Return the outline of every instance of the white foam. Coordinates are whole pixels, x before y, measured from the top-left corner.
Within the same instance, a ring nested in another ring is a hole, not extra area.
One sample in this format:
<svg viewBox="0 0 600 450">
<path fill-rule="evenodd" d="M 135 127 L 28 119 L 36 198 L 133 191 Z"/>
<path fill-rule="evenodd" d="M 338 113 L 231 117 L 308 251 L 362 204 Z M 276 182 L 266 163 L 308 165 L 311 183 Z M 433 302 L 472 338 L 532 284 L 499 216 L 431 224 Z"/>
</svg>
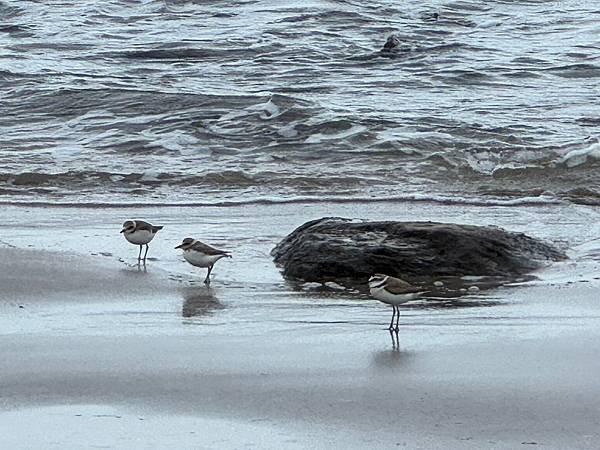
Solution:
<svg viewBox="0 0 600 450">
<path fill-rule="evenodd" d="M 152 141 L 152 145 L 159 145 L 168 150 L 175 151 L 179 151 L 192 146 L 196 149 L 196 145 L 200 141 L 195 137 L 180 131 L 170 131 L 172 132 L 163 133 L 153 136 Z"/>
<path fill-rule="evenodd" d="M 259 204 L 285 204 L 306 203 L 310 204 L 327 203 L 352 203 L 395 202 L 469 205 L 476 206 L 519 206 L 561 204 L 568 202 L 557 197 L 550 192 L 545 192 L 538 196 L 530 196 L 506 199 L 490 197 L 486 198 L 453 196 L 449 195 L 432 195 L 415 193 L 378 195 L 374 193 L 369 195 L 325 195 L 263 196 L 253 197 L 208 199 L 204 201 L 192 201 L 176 198 L 172 200 L 158 201 L 147 200 L 139 201 L 122 201 L 122 196 L 114 197 L 114 201 L 107 200 L 106 194 L 95 199 L 88 196 L 85 201 L 80 200 L 74 201 L 0 200 L 0 205 L 62 207 L 95 208 L 120 207 L 194 207 L 206 206 L 215 207 L 226 207 Z M 145 180 L 153 180 L 146 176 Z"/>
<path fill-rule="evenodd" d="M 280 128 L 277 132 L 279 135 L 285 138 L 292 138 L 297 136 L 298 132 L 295 128 L 293 124 L 290 124 L 290 125 Z"/>
<path fill-rule="evenodd" d="M 85 150 L 83 146 L 78 144 L 70 143 L 69 144 L 65 144 L 54 147 L 48 150 L 51 152 L 52 156 L 58 163 L 68 161 L 74 161 L 81 157 Z"/>
<path fill-rule="evenodd" d="M 600 159 L 600 142 L 597 142 L 587 147 L 579 149 L 572 150 L 565 155 L 560 159 L 560 163 L 564 164 L 570 168 L 578 166 L 586 163 L 590 159 Z"/>
<path fill-rule="evenodd" d="M 278 106 L 270 100 L 265 104 L 263 106 L 262 104 L 264 113 L 259 116 L 263 119 L 269 119 L 277 116 L 280 115 L 280 110 Z"/>
<path fill-rule="evenodd" d="M 265 103 L 259 104 L 252 106 L 246 109 L 251 110 L 260 111 L 259 115 L 261 119 L 265 119 L 265 120 L 274 118 L 280 115 L 281 111 L 279 107 L 270 99 Z"/>
<path fill-rule="evenodd" d="M 345 130 L 336 133 L 328 134 L 317 133 L 310 136 L 305 140 L 305 143 L 315 144 L 320 143 L 324 141 L 333 140 L 344 139 L 363 132 L 366 131 L 366 127 L 358 125 Z"/>
</svg>

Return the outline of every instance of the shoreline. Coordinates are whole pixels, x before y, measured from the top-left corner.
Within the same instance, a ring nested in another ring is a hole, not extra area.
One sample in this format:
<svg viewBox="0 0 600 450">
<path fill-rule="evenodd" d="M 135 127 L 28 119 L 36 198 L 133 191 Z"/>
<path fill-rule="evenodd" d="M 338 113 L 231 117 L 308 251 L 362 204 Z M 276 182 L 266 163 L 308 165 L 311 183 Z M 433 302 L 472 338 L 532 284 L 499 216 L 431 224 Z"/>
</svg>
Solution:
<svg viewBox="0 0 600 450">
<path fill-rule="evenodd" d="M 6 200 L 0 200 L 0 206 L 12 207 L 61 208 L 89 209 L 106 208 L 130 209 L 149 208 L 195 208 L 199 207 L 218 208 L 232 208 L 257 205 L 258 206 L 295 205 L 342 204 L 361 204 L 376 203 L 380 204 L 423 203 L 430 203 L 444 205 L 484 206 L 506 206 L 533 207 L 543 205 L 562 205 L 571 202 L 576 205 L 599 206 L 600 200 L 594 202 L 582 200 L 580 204 L 571 198 L 552 197 L 544 194 L 537 196 L 527 196 L 503 199 L 491 197 L 484 200 L 480 196 L 474 197 L 457 197 L 453 196 L 412 194 L 410 195 L 395 195 L 384 197 L 362 197 L 352 196 L 348 197 L 332 196 L 310 196 L 294 198 L 268 198 L 262 197 L 238 201 L 228 200 L 217 202 L 179 202 L 175 201 L 149 202 L 88 202 L 70 201 Z"/>
</svg>

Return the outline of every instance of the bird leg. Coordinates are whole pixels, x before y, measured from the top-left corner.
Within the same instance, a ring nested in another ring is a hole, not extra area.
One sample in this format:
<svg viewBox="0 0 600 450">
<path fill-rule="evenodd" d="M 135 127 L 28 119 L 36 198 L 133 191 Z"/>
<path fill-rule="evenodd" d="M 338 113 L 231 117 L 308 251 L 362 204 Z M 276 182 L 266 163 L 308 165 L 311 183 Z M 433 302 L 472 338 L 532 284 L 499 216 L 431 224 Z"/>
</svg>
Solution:
<svg viewBox="0 0 600 450">
<path fill-rule="evenodd" d="M 209 277 L 213 267 L 211 264 L 209 267 L 208 265 L 208 269 L 206 277 L 204 281 L 205 284 L 210 284 L 210 279 Z"/>
<path fill-rule="evenodd" d="M 142 258 L 141 257 L 142 250 L 142 246 L 140 243 L 139 248 L 138 260 L 139 262 Z"/>
<path fill-rule="evenodd" d="M 393 313 L 389 328 L 390 331 L 394 329 L 393 325 L 396 312 L 396 306 L 392 305 L 393 309 Z"/>
<path fill-rule="evenodd" d="M 144 263 L 146 261 L 146 257 L 149 249 L 149 245 L 145 243 L 146 247 L 145 253 L 143 259 Z M 141 253 L 141 245 L 140 247 L 140 255 Z"/>
<path fill-rule="evenodd" d="M 395 332 L 398 333 L 399 327 L 399 318 L 400 314 L 399 307 L 397 307 L 396 324 L 395 328 Z"/>
<path fill-rule="evenodd" d="M 399 344 L 398 331 L 389 329 L 389 331 L 392 341 L 392 349 L 397 351 L 398 349 L 399 351 Z"/>
</svg>

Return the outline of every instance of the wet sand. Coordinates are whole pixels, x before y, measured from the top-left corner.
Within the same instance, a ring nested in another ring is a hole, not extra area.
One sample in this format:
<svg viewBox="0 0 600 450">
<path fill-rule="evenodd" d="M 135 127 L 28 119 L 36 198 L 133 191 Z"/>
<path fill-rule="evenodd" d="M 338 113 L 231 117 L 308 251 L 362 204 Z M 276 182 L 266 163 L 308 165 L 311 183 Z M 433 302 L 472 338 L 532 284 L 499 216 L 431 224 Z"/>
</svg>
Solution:
<svg viewBox="0 0 600 450">
<path fill-rule="evenodd" d="M 600 306 L 596 300 L 600 282 L 594 278 L 596 245 L 581 250 L 583 256 L 541 272 L 539 281 L 470 296 L 471 307 L 459 308 L 435 303 L 403 307 L 399 349 L 393 349 L 386 327 L 391 311 L 360 294 L 295 288 L 279 279 L 275 269 L 266 269 L 272 238 L 262 229 L 246 247 L 240 237 L 236 264 L 218 266 L 210 290 L 202 285 L 203 274 L 164 260 L 170 236 L 152 246 L 147 270 L 133 263 L 135 248 L 102 236 L 112 225 L 105 228 L 75 227 L 74 235 L 103 237 L 111 255 L 98 255 L 94 242 L 86 252 L 0 248 L 0 320 L 2 372 L 1 382 L 0 443 L 3 448 L 339 448 L 388 448 L 459 449 L 506 448 L 592 449 L 600 436 L 600 378 Z M 49 225 L 56 237 L 60 218 Z M 47 247 L 59 246 L 49 232 Z M 16 236 L 10 245 L 19 244 L 26 236 Z M 120 250 L 127 258 L 111 256 Z M 28 241 L 36 244 L 35 232 Z"/>
<path fill-rule="evenodd" d="M 390 448 L 397 445 L 412 448 L 514 448 L 525 442 L 535 442 L 544 448 L 592 448 L 598 437 L 600 391 L 596 375 L 600 368 L 594 339 L 550 339 L 518 345 L 476 345 L 424 354 L 383 349 L 372 350 L 345 340 L 356 336 L 341 336 L 319 346 L 313 337 L 297 333 L 276 343 L 272 336 L 220 339 L 170 337 L 152 338 L 14 338 L 3 344 L 2 356 L 11 366 L 3 371 L 2 390 L 4 403 L 9 410 L 0 422 L 6 425 L 8 418 L 29 417 L 47 422 L 47 434 L 37 438 L 36 447 L 62 436 L 63 449 L 71 443 L 64 424 L 80 424 L 105 411 L 108 404 L 115 418 L 94 425 L 109 430 L 115 420 L 134 421 L 136 417 L 157 421 L 180 436 L 178 448 L 212 447 L 203 435 L 211 430 L 202 421 L 217 421 L 224 428 L 222 448 L 237 448 L 254 442 L 253 426 L 271 430 L 257 448 L 277 448 L 293 437 L 300 448 Z M 162 437 L 155 430 L 144 428 L 136 430 L 124 425 L 117 436 L 97 436 L 88 445 L 118 445 L 118 438 L 142 440 L 140 448 Z M 28 442 L 30 430 L 24 426 L 3 435 Z M 68 405 L 50 421 L 53 405 Z M 184 421 L 184 417 L 198 417 L 198 423 Z"/>
</svg>

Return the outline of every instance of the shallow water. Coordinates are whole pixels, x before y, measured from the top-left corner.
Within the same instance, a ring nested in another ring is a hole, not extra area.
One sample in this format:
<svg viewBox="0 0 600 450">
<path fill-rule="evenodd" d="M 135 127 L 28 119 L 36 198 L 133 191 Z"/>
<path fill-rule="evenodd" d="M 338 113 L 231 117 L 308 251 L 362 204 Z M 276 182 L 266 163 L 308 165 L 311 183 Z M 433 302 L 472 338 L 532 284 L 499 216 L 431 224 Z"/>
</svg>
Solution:
<svg viewBox="0 0 600 450">
<path fill-rule="evenodd" d="M 30 2 L 3 0 L 0 5 L 3 20 L 0 36 L 0 201 L 131 203 L 221 203 L 334 198 L 408 198 L 479 202 L 556 202 L 561 199 L 598 204 L 598 97 L 600 16 L 595 2 L 581 1 L 433 1 L 426 5 L 413 2 L 310 1 L 306 2 L 146 0 L 142 1 Z M 392 56 L 378 52 L 391 32 L 402 38 L 401 50 Z"/>
<path fill-rule="evenodd" d="M 268 252 L 284 236 L 308 219 L 329 215 L 374 219 L 428 220 L 503 226 L 512 231 L 521 231 L 568 249 L 569 259 L 534 274 L 539 279 L 450 299 L 437 294 L 402 307 L 403 347 L 415 350 L 483 341 L 525 339 L 595 328 L 600 316 L 594 293 L 598 286 L 599 224 L 589 220 L 596 214 L 594 207 L 568 204 L 521 207 L 483 206 L 458 207 L 433 203 L 390 203 L 255 205 L 195 208 L 183 207 L 132 209 L 115 208 L 3 207 L 5 220 L 0 226 L 2 245 L 58 252 L 68 259 L 52 263 L 52 254 L 42 256 L 34 267 L 65 271 L 66 278 L 73 271 L 75 287 L 49 284 L 45 295 L 30 287 L 11 291 L 4 287 L 1 328 L 5 334 L 79 334 L 109 336 L 128 335 L 181 335 L 196 334 L 227 337 L 231 332 L 243 336 L 300 334 L 305 341 L 317 341 L 343 335 L 350 340 L 361 339 L 366 347 L 391 345 L 386 329 L 392 310 L 355 290 L 345 290 L 338 286 L 285 282 Z M 202 284 L 206 271 L 191 267 L 174 248 L 188 235 L 233 252 L 233 258 L 217 262 L 209 289 Z M 136 265 L 137 247 L 126 242 L 118 232 L 124 218 L 142 217 L 165 227 L 150 244 L 149 259 L 145 267 Z M 477 278 L 467 278 L 464 286 L 481 285 Z M 82 273 L 87 260 L 92 266 Z"/>
</svg>

